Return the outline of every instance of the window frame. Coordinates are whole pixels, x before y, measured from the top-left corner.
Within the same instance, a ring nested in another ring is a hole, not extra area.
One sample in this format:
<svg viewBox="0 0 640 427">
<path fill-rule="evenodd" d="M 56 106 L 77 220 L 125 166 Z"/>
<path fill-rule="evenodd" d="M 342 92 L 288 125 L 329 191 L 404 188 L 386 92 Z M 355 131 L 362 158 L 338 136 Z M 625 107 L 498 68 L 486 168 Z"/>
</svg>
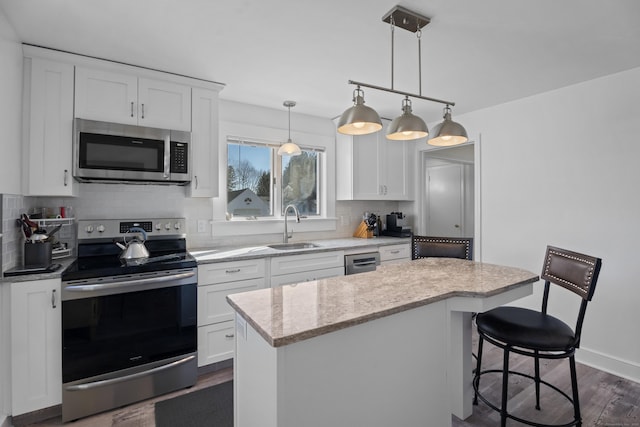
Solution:
<svg viewBox="0 0 640 427">
<path fill-rule="evenodd" d="M 279 239 L 283 231 L 284 217 L 250 220 L 228 220 L 226 216 L 227 204 L 226 183 L 227 167 L 227 137 L 241 135 L 247 138 L 274 143 L 278 145 L 284 142 L 283 136 L 287 134 L 287 130 L 273 125 L 274 120 L 280 119 L 280 111 L 275 114 L 269 109 L 238 104 L 230 104 L 234 107 L 226 111 L 225 115 L 220 117 L 217 144 L 218 196 L 208 199 L 204 205 L 196 199 L 191 200 L 198 218 L 211 218 L 211 226 L 210 236 L 230 244 L 237 238 L 255 236 L 259 239 Z M 291 129 L 291 139 L 296 142 L 304 142 L 306 146 L 326 150 L 321 167 L 322 180 L 320 188 L 323 205 L 319 216 L 306 218 L 294 226 L 295 232 L 335 232 L 337 228 L 335 187 L 336 181 L 336 148 L 335 125 L 330 119 L 309 118 L 303 115 L 300 121 L 305 131 Z M 207 236 L 200 236 L 205 241 Z"/>
<path fill-rule="evenodd" d="M 228 150 L 229 144 L 235 144 L 251 146 L 261 146 L 270 148 L 271 152 L 270 158 L 271 176 L 271 188 L 270 207 L 272 214 L 268 216 L 238 216 L 240 217 L 226 215 L 227 221 L 240 222 L 249 220 L 254 221 L 264 221 L 284 219 L 283 192 L 282 186 L 283 174 L 283 156 L 277 155 L 277 150 L 281 144 L 273 141 L 259 139 L 246 137 L 241 137 L 228 135 L 224 141 L 226 156 L 224 157 L 226 166 L 225 168 L 224 188 L 227 189 L 226 171 L 228 164 Z M 318 206 L 317 210 L 318 214 L 307 215 L 307 218 L 315 218 L 322 219 L 327 217 L 324 214 L 327 202 L 325 199 L 327 194 L 322 185 L 326 180 L 325 174 L 327 169 L 324 165 L 326 161 L 326 148 L 303 145 L 299 145 L 301 150 L 314 152 L 318 153 L 316 164 L 316 184 L 317 202 Z M 228 206 L 227 193 L 225 190 L 225 206 Z"/>
</svg>

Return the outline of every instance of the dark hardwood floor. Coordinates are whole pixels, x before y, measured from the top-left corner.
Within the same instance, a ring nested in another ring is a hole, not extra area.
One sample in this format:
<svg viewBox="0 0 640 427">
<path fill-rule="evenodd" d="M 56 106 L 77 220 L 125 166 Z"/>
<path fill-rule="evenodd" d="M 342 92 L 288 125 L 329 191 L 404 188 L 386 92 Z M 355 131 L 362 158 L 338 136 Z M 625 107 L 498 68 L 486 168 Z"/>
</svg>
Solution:
<svg viewBox="0 0 640 427">
<path fill-rule="evenodd" d="M 578 363 L 577 370 L 584 427 L 640 427 L 640 384 L 600 371 Z M 232 367 L 211 373 L 201 375 L 196 386 L 186 390 L 179 391 L 79 420 L 65 425 L 72 427 L 155 427 L 154 405 L 157 402 L 233 379 Z M 571 405 L 553 391 L 543 386 L 541 393 L 541 411 L 535 410 L 533 385 L 531 380 L 515 376 L 510 379 L 509 408 L 518 416 L 550 423 L 560 423 L 570 421 L 572 414 Z M 452 427 L 495 427 L 499 425 L 499 414 L 481 402 L 474 407 L 472 416 L 463 421 L 452 416 Z M 570 383 L 567 360 L 549 361 L 541 365 L 541 373 L 544 379 L 558 386 L 566 392 L 570 394 Z M 482 377 L 481 388 L 485 396 L 495 402 L 499 402 L 501 380 L 499 375 Z M 483 369 L 501 369 L 502 353 L 487 343 L 483 358 Z M 513 370 L 532 373 L 533 367 L 531 359 L 512 354 L 510 361 Z M 34 427 L 50 427 L 63 425 L 59 416 L 42 422 L 27 425 Z M 522 424 L 509 420 L 507 426 L 521 426 Z M 441 427 L 429 425 L 427 420 L 423 427 Z M 400 424 L 391 427 L 406 427 Z M 334 426 L 338 427 L 357 427 L 355 426 Z"/>
<path fill-rule="evenodd" d="M 640 384 L 578 363 L 576 368 L 583 426 L 616 427 L 640 427 Z M 566 399 L 548 387 L 541 385 L 541 410 L 535 410 L 535 393 L 533 381 L 526 378 L 511 375 L 509 381 L 508 410 L 521 418 L 549 424 L 560 424 L 570 422 L 573 418 L 573 407 Z M 541 374 L 543 379 L 555 385 L 571 396 L 571 389 L 568 359 L 550 361 L 541 361 Z M 480 400 L 478 406 L 474 406 L 472 416 L 463 421 L 452 415 L 452 427 L 495 427 L 500 425 L 500 416 Z M 480 385 L 481 394 L 500 407 L 501 383 L 501 374 L 487 374 L 482 377 Z M 502 369 L 502 351 L 485 342 L 482 369 Z M 533 359 L 511 354 L 509 369 L 533 375 Z M 508 419 L 507 426 L 522 426 L 523 424 Z M 474 336 L 474 351 L 477 349 Z"/>
</svg>

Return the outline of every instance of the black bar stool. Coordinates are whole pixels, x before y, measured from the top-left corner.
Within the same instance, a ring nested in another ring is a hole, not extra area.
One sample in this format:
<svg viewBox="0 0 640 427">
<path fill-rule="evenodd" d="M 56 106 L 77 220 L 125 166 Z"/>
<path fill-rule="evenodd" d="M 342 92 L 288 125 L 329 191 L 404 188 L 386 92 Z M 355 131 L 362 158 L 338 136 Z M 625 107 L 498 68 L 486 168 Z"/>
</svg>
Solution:
<svg viewBox="0 0 640 427">
<path fill-rule="evenodd" d="M 509 374 L 530 378 L 535 382 L 536 409 L 540 410 L 540 384 L 544 384 L 569 400 L 573 406 L 575 418 L 571 422 L 554 426 L 582 426 L 574 353 L 579 346 L 582 326 L 587 304 L 592 299 L 601 266 L 601 259 L 571 251 L 548 246 L 546 252 L 541 278 L 545 281 L 541 311 L 515 307 L 499 307 L 477 315 L 476 322 L 479 336 L 477 366 L 473 383 L 475 393 L 474 404 L 478 405 L 478 398 L 501 414 L 501 426 L 505 427 L 507 418 L 532 426 L 546 427 L 550 425 L 523 419 L 508 412 L 507 404 L 508 380 Z M 579 295 L 582 299 L 574 330 L 563 322 L 547 313 L 547 305 L 551 283 L 565 288 Z M 571 397 L 557 387 L 540 379 L 539 359 L 560 359 L 569 357 L 572 391 Z M 500 407 L 492 403 L 479 393 L 480 378 L 483 374 L 502 372 L 502 399 Z M 482 352 L 484 339 L 503 350 L 503 370 L 481 370 Z M 509 356 L 511 352 L 535 358 L 534 376 L 509 370 Z"/>
</svg>

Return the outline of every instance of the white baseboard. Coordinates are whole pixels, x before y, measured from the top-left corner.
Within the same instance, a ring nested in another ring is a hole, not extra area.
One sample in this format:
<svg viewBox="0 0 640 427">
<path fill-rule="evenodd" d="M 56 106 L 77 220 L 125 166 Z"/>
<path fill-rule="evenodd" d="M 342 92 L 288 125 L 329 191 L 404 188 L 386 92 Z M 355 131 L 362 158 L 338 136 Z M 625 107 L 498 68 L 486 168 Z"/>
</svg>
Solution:
<svg viewBox="0 0 640 427">
<path fill-rule="evenodd" d="M 586 348 L 580 348 L 576 353 L 576 360 L 579 362 L 592 367 L 632 381 L 640 383 L 640 364 L 636 362 L 621 359 L 593 350 Z"/>
</svg>

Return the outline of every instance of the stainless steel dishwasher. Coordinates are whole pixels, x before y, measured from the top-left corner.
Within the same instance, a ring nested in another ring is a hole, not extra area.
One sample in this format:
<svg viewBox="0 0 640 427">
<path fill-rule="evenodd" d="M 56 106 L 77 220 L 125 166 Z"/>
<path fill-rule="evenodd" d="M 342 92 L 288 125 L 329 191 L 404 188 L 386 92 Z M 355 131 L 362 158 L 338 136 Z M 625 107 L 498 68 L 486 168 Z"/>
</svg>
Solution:
<svg viewBox="0 0 640 427">
<path fill-rule="evenodd" d="M 376 271 L 376 266 L 380 264 L 380 254 L 377 252 L 370 252 L 345 255 L 345 275 L 349 275 L 371 271 Z"/>
</svg>

